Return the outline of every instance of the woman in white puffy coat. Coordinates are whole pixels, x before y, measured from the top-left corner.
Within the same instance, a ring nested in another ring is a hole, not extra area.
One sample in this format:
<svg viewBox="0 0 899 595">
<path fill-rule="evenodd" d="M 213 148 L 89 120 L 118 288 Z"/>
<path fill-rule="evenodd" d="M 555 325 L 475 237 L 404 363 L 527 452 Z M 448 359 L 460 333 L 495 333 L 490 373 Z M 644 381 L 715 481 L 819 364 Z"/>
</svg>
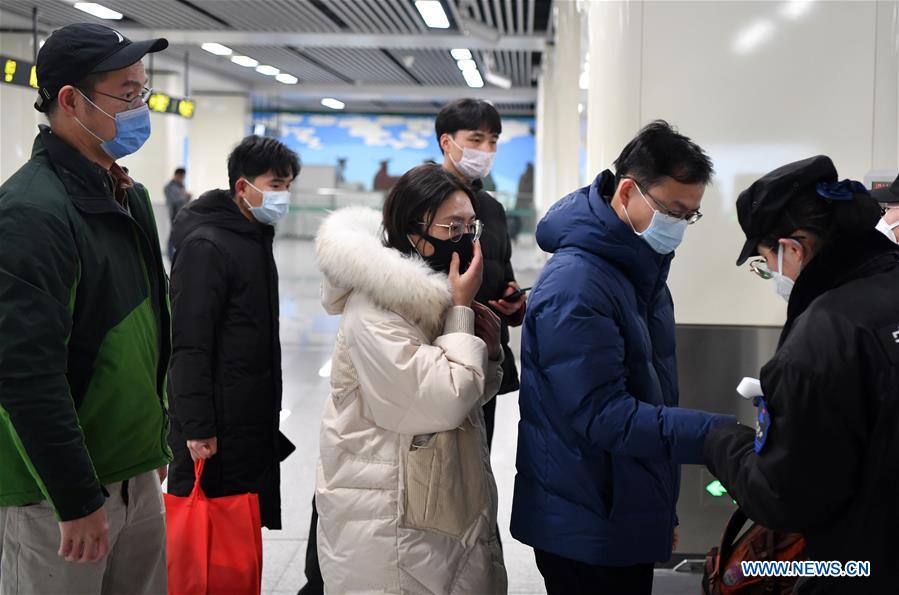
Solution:
<svg viewBox="0 0 899 595">
<path fill-rule="evenodd" d="M 413 168 L 399 180 L 385 202 L 383 214 L 364 208 L 347 208 L 331 214 L 321 227 L 316 244 L 317 261 L 324 275 L 323 303 L 328 313 L 343 315 L 332 361 L 331 394 L 323 413 L 320 460 L 317 474 L 318 552 L 326 593 L 505 594 L 506 574 L 496 533 L 497 495 L 487 449 L 482 404 L 497 393 L 502 374 L 498 319 L 489 309 L 472 301 L 481 283 L 480 224 L 475 218 L 472 192 L 437 165 Z"/>
</svg>

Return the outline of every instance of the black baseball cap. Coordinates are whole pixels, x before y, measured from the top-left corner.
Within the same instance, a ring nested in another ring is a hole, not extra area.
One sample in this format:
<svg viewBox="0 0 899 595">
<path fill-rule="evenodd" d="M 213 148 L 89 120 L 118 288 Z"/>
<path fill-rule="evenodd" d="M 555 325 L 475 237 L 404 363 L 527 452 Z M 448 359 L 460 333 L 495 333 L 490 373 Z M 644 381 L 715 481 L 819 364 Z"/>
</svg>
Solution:
<svg viewBox="0 0 899 595">
<path fill-rule="evenodd" d="M 739 222 L 747 238 L 737 261 L 737 266 L 742 265 L 747 259 L 755 254 L 760 240 L 777 227 L 784 215 L 784 210 L 791 201 L 805 195 L 816 195 L 816 184 L 822 182 L 834 184 L 837 180 L 837 171 L 830 157 L 820 155 L 785 165 L 770 172 L 755 182 L 740 194 L 736 203 Z"/>
<path fill-rule="evenodd" d="M 878 203 L 899 203 L 899 175 L 890 186 L 881 188 L 871 191 L 871 195 Z"/>
<path fill-rule="evenodd" d="M 88 23 L 76 23 L 61 28 L 52 33 L 38 53 L 36 65 L 36 76 L 38 83 L 38 98 L 33 107 L 43 113 L 56 100 L 60 89 L 67 85 L 74 85 L 88 75 L 119 70 L 132 65 L 141 60 L 146 54 L 161 51 L 168 47 L 168 41 L 162 38 L 133 42 L 114 29 L 103 25 Z"/>
</svg>

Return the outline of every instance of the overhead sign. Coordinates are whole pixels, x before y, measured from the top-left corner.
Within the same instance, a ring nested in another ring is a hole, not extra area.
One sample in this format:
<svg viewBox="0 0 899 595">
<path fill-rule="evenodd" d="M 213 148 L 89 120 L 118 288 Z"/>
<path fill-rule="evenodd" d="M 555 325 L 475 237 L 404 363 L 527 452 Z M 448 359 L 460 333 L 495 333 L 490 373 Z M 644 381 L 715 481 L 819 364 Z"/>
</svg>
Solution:
<svg viewBox="0 0 899 595">
<path fill-rule="evenodd" d="M 195 110 L 195 102 L 189 99 L 173 97 L 163 93 L 154 92 L 148 99 L 147 104 L 150 110 L 156 112 L 174 114 L 187 118 L 192 118 Z"/>
<path fill-rule="evenodd" d="M 7 84 L 37 89 L 36 68 L 32 63 L 7 56 L 0 55 L 0 65 L 2 69 L 0 73 L 0 81 Z M 159 92 L 154 92 L 147 101 L 150 111 L 177 115 L 186 118 L 192 118 L 195 112 L 196 106 L 195 102 L 191 99 L 175 97 Z"/>
<path fill-rule="evenodd" d="M 36 69 L 31 63 L 0 55 L 0 62 L 3 66 L 2 75 L 2 82 L 19 86 L 37 88 Z"/>
</svg>

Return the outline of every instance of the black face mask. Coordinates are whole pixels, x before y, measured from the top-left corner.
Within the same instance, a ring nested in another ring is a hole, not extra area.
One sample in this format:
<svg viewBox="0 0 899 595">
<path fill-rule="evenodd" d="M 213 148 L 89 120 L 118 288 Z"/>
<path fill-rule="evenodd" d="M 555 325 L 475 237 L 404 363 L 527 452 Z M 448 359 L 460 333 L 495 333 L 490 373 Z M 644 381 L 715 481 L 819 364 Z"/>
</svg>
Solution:
<svg viewBox="0 0 899 595">
<path fill-rule="evenodd" d="M 460 258 L 460 274 L 464 273 L 470 265 L 474 255 L 474 251 L 473 234 L 464 234 L 457 243 L 450 240 L 441 240 L 425 234 L 421 236 L 434 246 L 434 253 L 428 257 L 423 257 L 426 262 L 436 271 L 445 273 L 449 273 L 453 253 L 458 251 Z"/>
</svg>

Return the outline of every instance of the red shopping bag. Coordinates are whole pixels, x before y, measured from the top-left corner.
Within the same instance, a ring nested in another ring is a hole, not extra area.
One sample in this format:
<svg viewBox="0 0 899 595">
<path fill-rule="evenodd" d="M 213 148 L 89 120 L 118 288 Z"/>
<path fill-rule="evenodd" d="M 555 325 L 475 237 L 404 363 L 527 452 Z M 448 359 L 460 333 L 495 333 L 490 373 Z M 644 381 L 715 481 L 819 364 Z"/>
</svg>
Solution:
<svg viewBox="0 0 899 595">
<path fill-rule="evenodd" d="M 184 498 L 164 493 L 167 521 L 167 562 L 169 595 L 215 595 L 222 594 L 259 595 L 261 590 L 262 554 L 261 523 L 258 494 L 244 494 L 207 499 L 200 486 L 200 479 L 203 471 L 204 459 L 195 462 L 195 485 L 190 495 Z"/>
</svg>

